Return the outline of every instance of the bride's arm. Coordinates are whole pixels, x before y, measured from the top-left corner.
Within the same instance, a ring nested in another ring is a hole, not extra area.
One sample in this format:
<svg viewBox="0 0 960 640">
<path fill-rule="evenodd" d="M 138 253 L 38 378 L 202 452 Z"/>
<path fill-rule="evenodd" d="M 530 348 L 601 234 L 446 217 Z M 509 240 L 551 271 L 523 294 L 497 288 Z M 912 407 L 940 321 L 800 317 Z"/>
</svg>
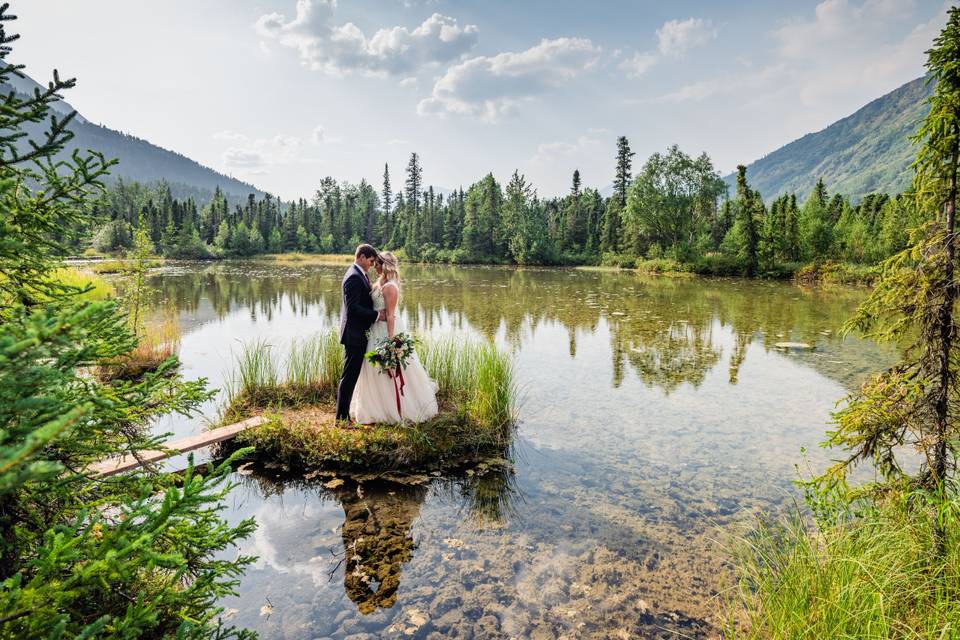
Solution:
<svg viewBox="0 0 960 640">
<path fill-rule="evenodd" d="M 394 335 L 396 309 L 398 301 L 398 292 L 395 286 L 390 286 L 381 288 L 384 296 L 386 317 L 388 337 L 392 338 Z"/>
</svg>

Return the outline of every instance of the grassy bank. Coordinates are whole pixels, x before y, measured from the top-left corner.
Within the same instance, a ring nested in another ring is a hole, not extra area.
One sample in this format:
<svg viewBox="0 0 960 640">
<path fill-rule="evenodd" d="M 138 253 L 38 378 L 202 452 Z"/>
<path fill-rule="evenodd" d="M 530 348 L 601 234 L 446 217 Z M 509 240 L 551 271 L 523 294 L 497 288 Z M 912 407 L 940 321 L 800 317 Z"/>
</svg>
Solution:
<svg viewBox="0 0 960 640">
<path fill-rule="evenodd" d="M 915 495 L 909 501 L 903 495 L 890 498 L 855 518 L 827 523 L 816 529 L 798 517 L 778 524 L 763 524 L 739 542 L 736 563 L 739 573 L 738 588 L 728 611 L 726 639 L 910 638 L 935 640 L 960 637 L 960 531 L 957 526 L 960 504 L 955 497 L 946 503 Z M 937 558 L 933 519 L 937 511 L 948 523 L 943 555 Z"/>
<path fill-rule="evenodd" d="M 377 425 L 345 430 L 334 424 L 336 384 L 342 368 L 342 348 L 333 332 L 294 342 L 285 354 L 278 354 L 272 346 L 263 341 L 247 344 L 237 356 L 223 419 L 226 424 L 258 413 L 269 417 L 270 423 L 244 433 L 238 443 L 254 445 L 258 457 L 280 461 L 291 466 L 306 468 L 321 466 L 362 469 L 385 469 L 454 466 L 474 458 L 502 454 L 509 446 L 513 432 L 515 395 L 510 360 L 492 344 L 453 337 L 425 340 L 418 349 L 421 361 L 438 386 L 439 415 L 421 424 Z"/>
</svg>

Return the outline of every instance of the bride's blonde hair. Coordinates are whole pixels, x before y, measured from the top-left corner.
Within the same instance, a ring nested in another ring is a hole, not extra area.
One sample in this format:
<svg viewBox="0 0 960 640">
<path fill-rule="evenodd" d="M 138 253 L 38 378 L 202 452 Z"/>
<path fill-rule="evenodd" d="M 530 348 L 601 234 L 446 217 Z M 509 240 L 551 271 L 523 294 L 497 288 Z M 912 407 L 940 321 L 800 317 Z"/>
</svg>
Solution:
<svg viewBox="0 0 960 640">
<path fill-rule="evenodd" d="M 395 280 L 399 285 L 400 279 L 399 266 L 397 258 L 389 251 L 379 252 L 378 259 L 382 267 L 382 275 L 385 281 Z"/>
</svg>

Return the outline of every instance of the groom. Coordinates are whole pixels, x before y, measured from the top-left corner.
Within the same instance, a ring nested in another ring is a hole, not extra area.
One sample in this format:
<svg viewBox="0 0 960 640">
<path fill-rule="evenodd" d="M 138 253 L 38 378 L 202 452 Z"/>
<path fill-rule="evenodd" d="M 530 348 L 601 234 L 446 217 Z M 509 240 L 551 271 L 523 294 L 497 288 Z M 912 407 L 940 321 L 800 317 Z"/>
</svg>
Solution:
<svg viewBox="0 0 960 640">
<path fill-rule="evenodd" d="M 367 338 L 366 333 L 370 326 L 384 314 L 374 310 L 371 295 L 371 285 L 367 273 L 375 262 L 378 254 L 374 247 L 368 244 L 361 244 L 356 248 L 354 264 L 350 266 L 342 280 L 342 301 L 340 331 L 340 341 L 345 351 L 343 372 L 338 386 L 337 397 L 336 419 L 338 423 L 350 423 L 349 408 L 354 390 L 360 373 L 367 346 Z"/>
</svg>

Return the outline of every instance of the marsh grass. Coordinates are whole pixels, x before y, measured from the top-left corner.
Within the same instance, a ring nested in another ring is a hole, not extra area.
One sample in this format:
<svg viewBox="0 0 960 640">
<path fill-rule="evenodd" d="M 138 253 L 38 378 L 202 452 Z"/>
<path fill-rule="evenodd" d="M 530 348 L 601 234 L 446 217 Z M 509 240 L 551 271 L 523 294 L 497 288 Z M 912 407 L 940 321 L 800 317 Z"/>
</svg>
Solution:
<svg viewBox="0 0 960 640">
<path fill-rule="evenodd" d="M 945 510 L 940 504 L 940 517 L 947 513 L 952 525 L 947 529 L 946 554 L 936 558 L 933 522 L 935 507 L 899 496 L 858 516 L 814 529 L 798 515 L 778 524 L 761 524 L 737 542 L 736 564 L 738 568 L 738 587 L 727 608 L 725 638 L 735 639 L 905 638 L 931 640 L 960 638 L 960 533 L 956 517 L 960 506 L 955 497 Z"/>
<path fill-rule="evenodd" d="M 95 274 L 72 267 L 64 267 L 55 271 L 52 276 L 57 282 L 63 285 L 80 289 L 91 288 L 78 296 L 80 300 L 100 301 L 116 297 L 116 292 L 112 284 Z"/>
<path fill-rule="evenodd" d="M 116 358 L 103 362 L 94 369 L 94 375 L 102 381 L 117 380 L 135 380 L 141 378 L 145 373 L 156 371 L 165 361 L 179 353 L 181 334 L 178 319 L 174 314 L 167 314 L 162 317 L 145 323 L 141 329 L 136 347 L 128 353 Z"/>
<path fill-rule="evenodd" d="M 135 260 L 104 260 L 102 261 L 94 262 L 86 266 L 93 272 L 99 274 L 120 274 L 132 272 L 136 267 Z M 153 259 L 145 261 L 144 268 L 154 268 L 162 265 L 162 261 L 158 259 Z"/>
<path fill-rule="evenodd" d="M 222 422 L 235 422 L 257 412 L 269 416 L 270 423 L 244 433 L 241 441 L 254 445 L 259 453 L 295 466 L 310 467 L 328 464 L 344 466 L 392 468 L 454 463 L 468 457 L 503 453 L 510 444 L 514 422 L 514 396 L 513 369 L 508 357 L 491 344 L 451 337 L 422 341 L 417 354 L 438 387 L 439 416 L 425 422 L 394 425 L 370 425 L 357 429 L 341 429 L 334 424 L 336 386 L 342 371 L 342 349 L 335 331 L 293 342 L 282 358 L 271 344 L 259 341 L 245 345 L 235 358 L 235 367 L 227 386 L 227 400 Z"/>
<path fill-rule="evenodd" d="M 354 254 L 314 254 L 295 252 L 294 253 L 272 254 L 265 254 L 257 257 L 257 259 L 273 261 L 279 264 L 351 264 L 355 259 Z"/>
</svg>

